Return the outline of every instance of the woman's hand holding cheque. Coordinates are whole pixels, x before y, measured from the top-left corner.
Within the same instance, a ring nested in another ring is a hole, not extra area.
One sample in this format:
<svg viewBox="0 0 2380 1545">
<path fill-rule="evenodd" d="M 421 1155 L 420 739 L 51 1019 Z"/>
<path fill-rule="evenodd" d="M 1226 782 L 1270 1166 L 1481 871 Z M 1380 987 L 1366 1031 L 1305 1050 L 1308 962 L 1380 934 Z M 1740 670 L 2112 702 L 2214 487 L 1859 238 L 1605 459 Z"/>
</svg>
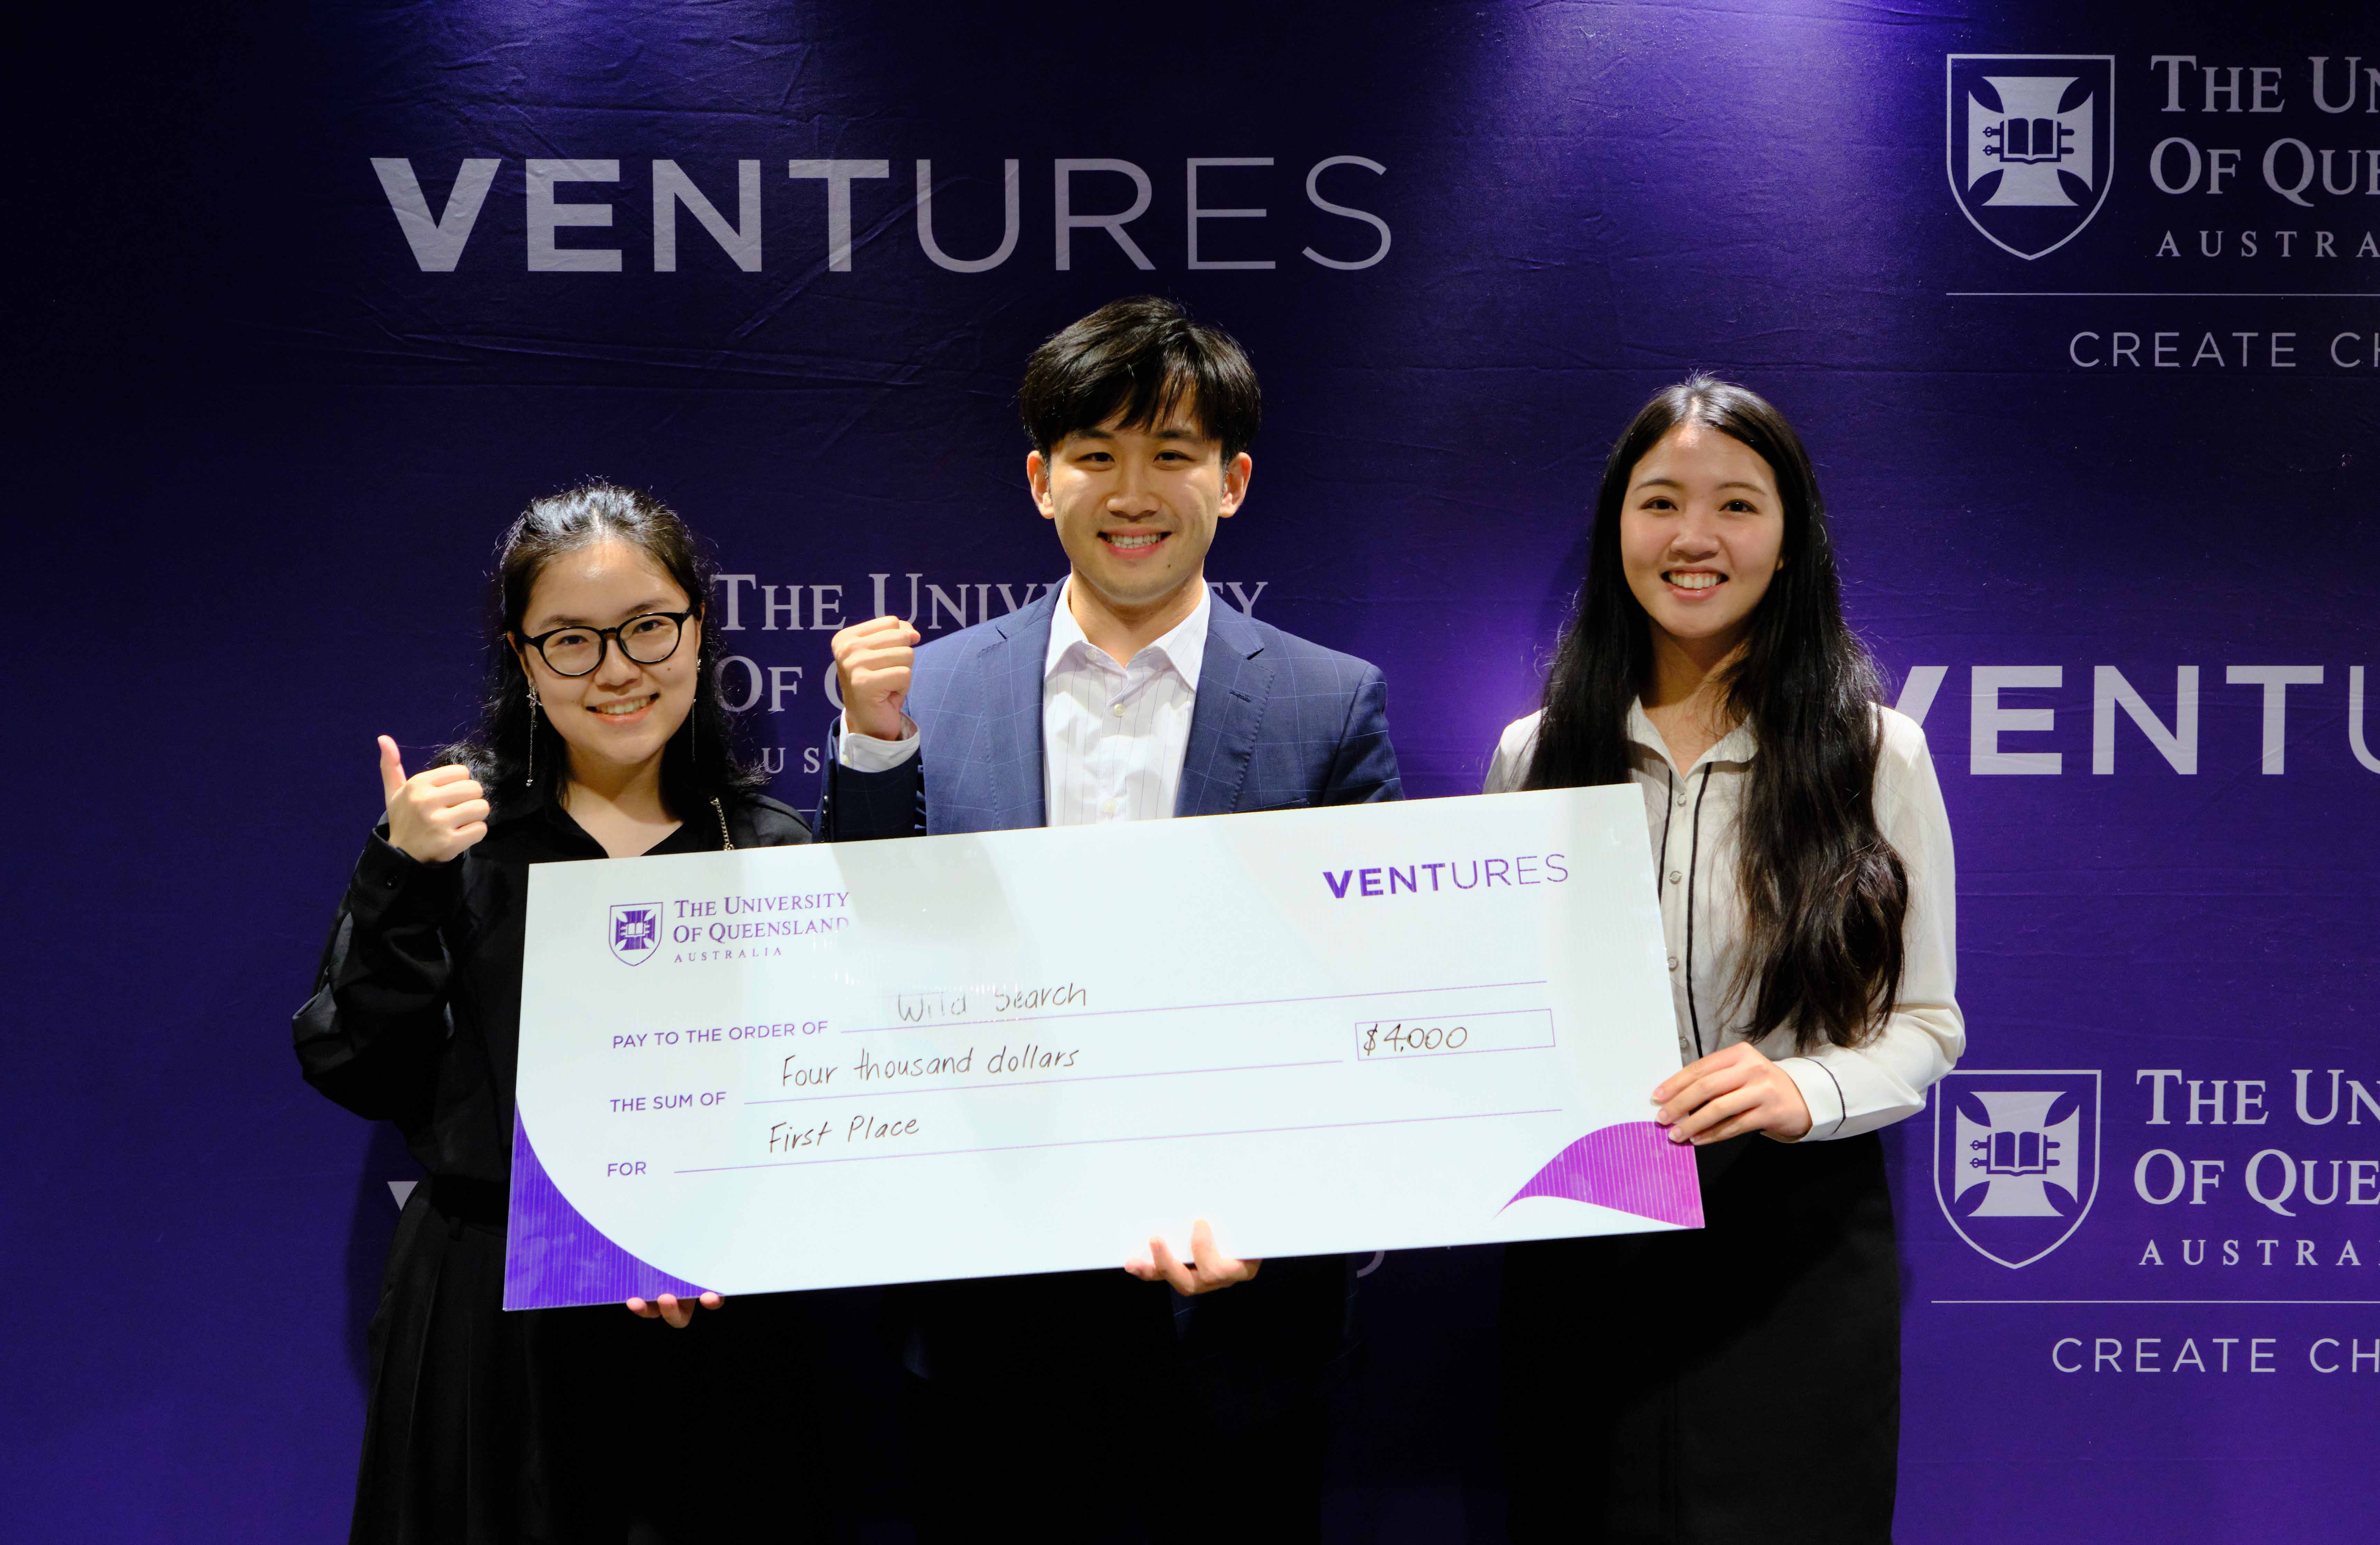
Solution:
<svg viewBox="0 0 2380 1545">
<path fill-rule="evenodd" d="M 1739 1042 L 1688 1064 L 1654 1090 L 1655 1120 L 1667 1128 L 1670 1141 L 1702 1146 L 1758 1130 L 1782 1141 L 1798 1140 L 1813 1125 L 1807 1105 L 1791 1076 L 1748 1042 Z"/>
</svg>

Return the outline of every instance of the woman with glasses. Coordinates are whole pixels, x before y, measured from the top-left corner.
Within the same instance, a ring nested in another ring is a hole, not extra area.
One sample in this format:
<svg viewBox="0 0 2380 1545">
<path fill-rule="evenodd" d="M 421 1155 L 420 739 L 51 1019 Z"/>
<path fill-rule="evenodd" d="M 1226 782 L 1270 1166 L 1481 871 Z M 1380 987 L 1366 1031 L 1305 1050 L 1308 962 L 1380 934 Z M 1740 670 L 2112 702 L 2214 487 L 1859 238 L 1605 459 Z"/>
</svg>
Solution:
<svg viewBox="0 0 2380 1545">
<path fill-rule="evenodd" d="M 1507 1250 L 1502 1322 L 1511 1532 L 1513 1540 L 1885 1544 L 1891 1537 L 1900 1422 L 1899 1278 L 1880 1128 L 1915 1113 L 1965 1046 L 1956 999 L 1952 838 L 1922 730 L 1881 703 L 1877 672 L 1841 616 L 1838 575 L 1817 484 L 1799 438 L 1778 409 L 1746 389 L 1698 376 L 1655 395 L 1615 444 L 1599 485 L 1579 605 L 1549 671 L 1542 710 L 1507 729 L 1488 773 L 1488 791 L 1632 784 L 1645 800 L 1682 1069 L 1646 1094 L 1648 1116 L 1694 1154 L 1706 1226 L 1697 1230 L 1519 1244 Z"/>
<path fill-rule="evenodd" d="M 368 839 L 333 926 L 313 993 L 293 1021 L 307 1081 L 357 1114 L 395 1123 L 429 1175 L 404 1205 L 370 1330 L 370 1385 L 351 1539 L 438 1545 L 504 1541 L 727 1539 L 800 1524 L 775 1511 L 741 1518 L 737 1504 L 804 1447 L 784 1425 L 802 1386 L 796 1299 L 750 1299 L 674 1338 L 617 1307 L 504 1313 L 501 1307 L 528 866 L 539 863 L 807 843 L 810 833 L 792 809 L 759 794 L 765 777 L 735 756 L 715 684 L 718 642 L 704 615 L 713 568 L 679 517 L 648 494 L 595 483 L 534 502 L 505 534 L 492 585 L 492 666 L 478 731 L 426 770 L 407 773 L 393 739 L 378 741 L 386 818 Z M 694 1304 L 668 1297 L 626 1308 L 683 1329 L 698 1316 Z"/>
</svg>

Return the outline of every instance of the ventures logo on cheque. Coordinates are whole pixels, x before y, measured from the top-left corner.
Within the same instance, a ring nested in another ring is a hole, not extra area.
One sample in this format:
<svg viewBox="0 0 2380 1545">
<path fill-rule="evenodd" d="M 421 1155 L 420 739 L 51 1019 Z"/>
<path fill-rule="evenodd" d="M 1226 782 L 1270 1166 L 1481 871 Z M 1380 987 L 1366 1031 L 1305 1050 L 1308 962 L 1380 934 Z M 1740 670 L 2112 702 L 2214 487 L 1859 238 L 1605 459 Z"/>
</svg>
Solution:
<svg viewBox="0 0 2380 1545">
<path fill-rule="evenodd" d="M 2059 248 L 2087 226 L 2106 200 L 2112 169 L 2114 55 L 1950 55 L 1948 66 L 1947 164 L 1954 200 L 1978 231 L 2002 249 L 2030 262 Z"/>
<path fill-rule="evenodd" d="M 651 958 L 657 952 L 661 903 L 613 905 L 610 909 L 610 947 L 615 957 L 631 966 L 639 965 Z"/>
<path fill-rule="evenodd" d="M 1953 1229 L 1978 1252 L 2004 1267 L 2020 1268 L 2046 1257 L 2074 1234 L 2095 1200 L 2099 1167 L 2100 1073 L 2094 1071 L 1955 1071 L 1944 1077 L 1935 1093 L 1935 1184 L 1937 1200 Z"/>
</svg>

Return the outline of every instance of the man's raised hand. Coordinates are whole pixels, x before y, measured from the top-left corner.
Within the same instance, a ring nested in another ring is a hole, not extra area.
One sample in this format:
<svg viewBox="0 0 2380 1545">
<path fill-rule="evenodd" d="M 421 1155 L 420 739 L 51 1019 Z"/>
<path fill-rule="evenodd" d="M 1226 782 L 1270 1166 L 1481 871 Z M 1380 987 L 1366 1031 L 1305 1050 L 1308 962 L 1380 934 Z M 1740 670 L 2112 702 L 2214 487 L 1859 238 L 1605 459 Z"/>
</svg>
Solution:
<svg viewBox="0 0 2380 1545">
<path fill-rule="evenodd" d="M 846 729 L 882 740 L 899 740 L 905 737 L 903 705 L 909 690 L 916 646 L 922 637 L 905 620 L 888 614 L 842 629 L 832 639 Z"/>
<path fill-rule="evenodd" d="M 379 736 L 380 763 L 389 823 L 389 844 L 419 862 L 434 864 L 449 861 L 485 837 L 491 807 L 480 785 L 462 765 L 444 765 L 407 777 L 393 738 Z"/>
</svg>

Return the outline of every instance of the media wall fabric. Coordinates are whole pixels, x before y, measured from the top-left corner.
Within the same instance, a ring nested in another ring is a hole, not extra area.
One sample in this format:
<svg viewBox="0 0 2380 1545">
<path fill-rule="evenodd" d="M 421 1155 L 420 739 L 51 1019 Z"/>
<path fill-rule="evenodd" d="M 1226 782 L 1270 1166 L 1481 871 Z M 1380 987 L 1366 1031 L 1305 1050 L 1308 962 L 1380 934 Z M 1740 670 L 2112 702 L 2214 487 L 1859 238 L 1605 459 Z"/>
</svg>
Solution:
<svg viewBox="0 0 2380 1545">
<path fill-rule="evenodd" d="M 1889 1143 L 1904 1268 L 1903 1541 L 2369 1539 L 2380 1402 L 2380 31 L 2354 6 L 1802 3 L 1129 6 L 460 1 L 50 15 L 18 52 L 11 349 L 11 998 L 0 1199 L 14 1304 L 0 1339 L 0 1490 L 23 1538 L 199 1541 L 339 1538 L 361 1428 L 362 1330 L 409 1166 L 399 1146 L 301 1084 L 285 1028 L 379 797 L 372 736 L 393 734 L 415 766 L 467 721 L 482 665 L 480 586 L 494 537 L 527 499 L 595 474 L 656 489 L 718 544 L 724 686 L 795 805 L 814 803 L 838 627 L 890 609 L 933 637 L 1024 605 L 1064 568 L 1025 493 L 1014 383 L 1042 336 L 1118 295 L 1172 294 L 1246 343 L 1267 395 L 1248 505 L 1220 530 L 1208 574 L 1229 604 L 1382 666 L 1409 795 L 1474 792 L 1501 725 L 1529 710 L 1585 562 L 1585 512 L 1613 435 L 1649 392 L 1702 367 L 1770 395 L 1810 443 L 1833 518 L 1852 616 L 1930 742 L 1957 837 L 1966 1062 Z M 1342 1541 L 1500 1538 L 1492 1372 L 1495 1251 L 1391 1253 L 1363 1283 L 1370 1362 L 1339 1400 L 1330 1528 Z M 868 1295 L 840 1295 L 835 1473 L 863 1515 L 892 1529 L 899 1454 Z M 1824 1444 L 1827 1416 L 1783 1389 L 1743 1392 L 1744 1442 Z"/>
</svg>

